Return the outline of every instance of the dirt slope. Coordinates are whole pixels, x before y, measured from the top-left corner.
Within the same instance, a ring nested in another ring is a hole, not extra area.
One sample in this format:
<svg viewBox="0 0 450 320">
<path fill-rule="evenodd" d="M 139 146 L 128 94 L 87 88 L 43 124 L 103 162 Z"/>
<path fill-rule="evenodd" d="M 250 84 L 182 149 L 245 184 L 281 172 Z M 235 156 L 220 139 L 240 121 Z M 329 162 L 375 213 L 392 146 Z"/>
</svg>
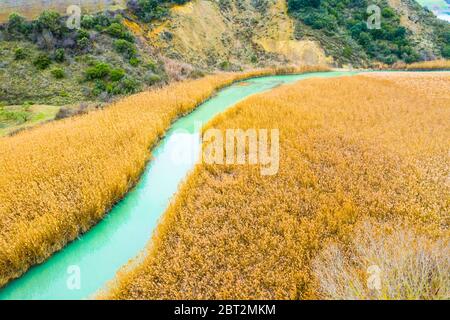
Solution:
<svg viewBox="0 0 450 320">
<path fill-rule="evenodd" d="M 251 0 L 212 1 L 200 0 L 195 0 L 185 5 L 172 8 L 172 18 L 168 21 L 161 23 L 151 30 L 147 35 L 151 44 L 172 58 L 182 60 L 197 66 L 213 66 L 225 69 L 235 69 L 257 64 L 264 65 L 275 63 L 283 63 L 287 61 L 297 64 L 313 64 L 330 62 L 319 45 L 313 41 L 298 41 L 294 39 L 294 28 L 292 19 L 287 15 L 286 0 L 275 0 L 270 2 L 267 8 L 256 8 Z"/>
</svg>

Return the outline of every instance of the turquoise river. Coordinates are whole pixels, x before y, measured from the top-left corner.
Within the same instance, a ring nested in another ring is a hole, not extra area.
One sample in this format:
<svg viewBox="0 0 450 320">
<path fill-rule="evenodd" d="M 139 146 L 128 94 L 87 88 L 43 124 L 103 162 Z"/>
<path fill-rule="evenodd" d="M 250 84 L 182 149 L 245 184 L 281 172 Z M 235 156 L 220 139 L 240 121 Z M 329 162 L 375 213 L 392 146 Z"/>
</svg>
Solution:
<svg viewBox="0 0 450 320">
<path fill-rule="evenodd" d="M 237 83 L 221 90 L 209 100 L 202 104 L 191 113 L 177 120 L 158 145 L 152 152 L 153 157 L 147 166 L 139 182 L 105 217 L 101 222 L 40 265 L 33 267 L 21 277 L 13 281 L 0 290 L 0 299 L 90 299 L 115 277 L 116 272 L 145 249 L 160 219 L 180 184 L 193 168 L 198 159 L 201 142 L 199 133 L 201 127 L 217 115 L 251 95 L 269 90 L 278 86 L 305 79 L 319 77 L 328 78 L 355 74 L 355 72 L 324 72 L 295 75 L 270 76 L 245 80 L 245 85 Z"/>
</svg>

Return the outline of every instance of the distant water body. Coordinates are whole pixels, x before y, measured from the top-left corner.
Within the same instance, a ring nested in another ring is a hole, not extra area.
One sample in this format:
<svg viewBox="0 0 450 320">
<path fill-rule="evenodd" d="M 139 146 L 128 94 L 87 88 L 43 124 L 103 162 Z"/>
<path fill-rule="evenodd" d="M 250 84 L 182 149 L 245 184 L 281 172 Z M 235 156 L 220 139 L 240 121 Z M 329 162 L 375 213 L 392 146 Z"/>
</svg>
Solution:
<svg viewBox="0 0 450 320">
<path fill-rule="evenodd" d="M 450 0 L 417 0 L 421 5 L 427 8 L 431 11 L 440 19 L 445 21 L 450 22 Z"/>
</svg>

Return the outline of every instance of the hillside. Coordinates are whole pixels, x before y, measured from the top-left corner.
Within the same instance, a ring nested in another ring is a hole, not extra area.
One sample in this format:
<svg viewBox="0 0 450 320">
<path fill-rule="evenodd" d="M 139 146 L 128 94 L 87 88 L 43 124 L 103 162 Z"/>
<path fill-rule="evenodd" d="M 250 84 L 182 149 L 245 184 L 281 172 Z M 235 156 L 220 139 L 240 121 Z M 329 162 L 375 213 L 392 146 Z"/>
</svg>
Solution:
<svg viewBox="0 0 450 320">
<path fill-rule="evenodd" d="M 77 0 L 76 2 L 72 0 L 2 0 L 0 4 L 0 23 L 8 22 L 9 15 L 15 12 L 19 12 L 23 16 L 30 20 L 38 18 L 43 10 L 52 10 L 65 15 L 67 8 L 71 5 L 80 5 L 83 9 L 85 13 L 93 13 L 108 9 L 109 10 L 117 10 L 126 8 L 126 0 Z"/>
<path fill-rule="evenodd" d="M 333 59 L 327 58 L 322 48 L 315 39 L 296 40 L 294 35 L 295 29 L 295 21 L 288 16 L 286 0 L 266 1 L 257 2 L 252 0 L 234 1 L 217 1 L 195 0 L 183 6 L 177 6 L 172 9 L 172 18 L 158 25 L 147 34 L 151 44 L 172 58 L 180 59 L 201 67 L 212 67 L 230 69 L 236 69 L 278 63 L 299 63 L 306 64 L 329 63 Z"/>
<path fill-rule="evenodd" d="M 299 0 L 239 0 L 220 0 L 216 1 L 194 0 L 183 6 L 175 6 L 171 11 L 171 18 L 161 23 L 155 23 L 152 29 L 147 33 L 147 37 L 152 45 L 171 57 L 185 61 L 201 67 L 208 66 L 245 67 L 249 65 L 258 65 L 282 61 L 304 64 L 325 62 L 340 66 L 350 64 L 356 66 L 369 66 L 378 62 L 390 65 L 398 61 L 413 62 L 421 60 L 428 60 L 450 55 L 450 28 L 448 24 L 435 18 L 432 13 L 414 1 L 404 0 L 374 1 L 369 4 L 378 4 L 382 13 L 380 30 L 367 30 L 366 23 L 368 17 L 367 10 L 369 3 L 365 1 L 346 1 L 324 0 L 319 1 Z"/>
<path fill-rule="evenodd" d="M 185 78 L 195 78 L 218 70 L 233 71 L 289 64 L 300 65 L 326 64 L 337 67 L 369 67 L 403 62 L 410 63 L 450 56 L 450 24 L 439 20 L 429 11 L 412 0 L 378 0 L 374 2 L 380 6 L 382 15 L 381 30 L 367 30 L 367 1 L 307 0 L 151 0 L 107 1 L 81 0 L 83 11 L 80 29 L 71 30 L 66 27 L 65 8 L 67 1 L 8 1 L 0 3 L 1 12 L 0 21 L 6 21 L 5 15 L 17 9 L 23 15 L 10 15 L 8 21 L 0 26 L 0 129 L 27 127 L 30 119 L 52 120 L 45 116 L 30 113 L 30 105 L 45 105 L 56 111 L 57 118 L 82 113 L 110 102 L 117 97 Z M 45 9 L 57 10 L 39 12 Z"/>
</svg>

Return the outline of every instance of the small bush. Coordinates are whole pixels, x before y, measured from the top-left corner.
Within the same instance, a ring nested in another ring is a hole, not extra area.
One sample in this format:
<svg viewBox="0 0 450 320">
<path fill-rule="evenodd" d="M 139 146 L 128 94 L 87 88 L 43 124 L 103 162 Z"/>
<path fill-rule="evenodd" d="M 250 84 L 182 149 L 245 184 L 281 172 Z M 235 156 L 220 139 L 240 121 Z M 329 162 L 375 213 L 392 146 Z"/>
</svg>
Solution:
<svg viewBox="0 0 450 320">
<path fill-rule="evenodd" d="M 15 60 L 21 60 L 25 59 L 28 55 L 28 54 L 25 49 L 21 48 L 17 48 L 15 51 L 14 56 Z"/>
<path fill-rule="evenodd" d="M 37 26 L 40 31 L 46 30 L 50 31 L 53 35 L 57 35 L 57 36 L 61 35 L 64 31 L 65 30 L 65 26 L 61 19 L 61 18 L 60 14 L 54 11 L 43 11 L 37 20 Z"/>
<path fill-rule="evenodd" d="M 110 77 L 111 81 L 112 81 L 116 82 L 121 80 L 125 75 L 125 71 L 122 69 L 112 69 L 110 73 Z"/>
<path fill-rule="evenodd" d="M 137 54 L 137 50 L 134 44 L 127 41 L 123 39 L 119 39 L 114 41 L 114 46 L 116 50 L 127 58 L 131 59 L 132 58 Z"/>
<path fill-rule="evenodd" d="M 136 67 L 142 62 L 138 59 L 139 58 L 134 57 L 130 59 L 129 62 L 131 66 Z"/>
<path fill-rule="evenodd" d="M 65 77 L 65 73 L 63 69 L 61 68 L 56 68 L 52 70 L 51 73 L 56 79 L 61 79 Z"/>
<path fill-rule="evenodd" d="M 189 77 L 195 79 L 201 78 L 205 76 L 205 74 L 202 70 L 197 69 L 193 70 L 190 74 Z"/>
<path fill-rule="evenodd" d="M 90 42 L 91 41 L 87 38 L 79 38 L 81 39 L 77 39 L 77 46 L 81 49 L 85 49 L 89 46 Z"/>
<path fill-rule="evenodd" d="M 161 77 L 159 75 L 152 73 L 151 73 L 145 76 L 145 83 L 150 86 L 155 84 L 161 81 Z"/>
<path fill-rule="evenodd" d="M 51 61 L 50 57 L 46 54 L 42 53 L 43 54 L 39 54 L 37 58 L 33 61 L 34 66 L 39 69 L 42 70 L 46 69 L 51 65 Z"/>
<path fill-rule="evenodd" d="M 150 22 L 156 19 L 162 19 L 168 16 L 169 12 L 168 8 L 162 4 L 162 1 L 154 0 L 130 0 L 127 4 L 130 11 L 137 15 L 142 21 L 146 22 Z M 174 2 L 179 4 L 187 1 L 183 0 L 179 0 L 177 1 L 166 1 L 169 2 Z"/>
<path fill-rule="evenodd" d="M 231 69 L 231 65 L 229 61 L 224 61 L 222 62 L 221 62 L 219 66 L 221 70 L 222 70 L 226 71 Z"/>
<path fill-rule="evenodd" d="M 86 80 L 94 80 L 103 79 L 109 76 L 111 72 L 111 67 L 107 63 L 99 62 L 94 65 L 94 66 L 87 68 L 85 72 L 85 76 Z"/>
<path fill-rule="evenodd" d="M 125 77 L 127 78 L 122 79 L 120 83 L 121 91 L 121 93 L 127 94 L 131 94 L 136 92 L 139 91 L 140 86 L 141 86 L 139 82 L 135 79 L 130 77 Z"/>
<path fill-rule="evenodd" d="M 102 93 L 107 91 L 107 86 L 106 82 L 100 79 L 96 79 L 98 80 L 95 80 L 95 84 L 93 89 L 92 90 L 92 95 L 95 96 L 100 96 Z"/>
<path fill-rule="evenodd" d="M 81 20 L 81 27 L 87 29 L 91 29 L 95 27 L 96 22 L 93 16 L 89 15 L 84 15 Z"/>
<path fill-rule="evenodd" d="M 12 13 L 9 17 L 9 20 L 6 29 L 10 35 L 14 36 L 15 35 L 24 35 L 28 33 L 31 29 L 31 28 L 30 24 L 26 22 L 25 18 L 20 15 L 16 13 Z"/>
<path fill-rule="evenodd" d="M 65 61 L 65 53 L 64 49 L 60 48 L 60 49 L 55 50 L 54 56 L 54 60 L 58 62 L 60 62 L 60 63 Z"/>
<path fill-rule="evenodd" d="M 94 17 L 94 21 L 95 25 L 94 28 L 99 31 L 103 30 L 105 28 L 110 26 L 113 22 L 111 18 L 108 15 L 104 14 L 98 14 Z"/>
<path fill-rule="evenodd" d="M 126 40 L 130 42 L 134 42 L 134 38 L 133 36 L 122 24 L 115 22 L 110 25 L 106 30 L 107 33 L 113 37 Z"/>
<path fill-rule="evenodd" d="M 57 113 L 55 117 L 55 120 L 59 120 L 70 117 L 73 113 L 71 109 L 66 107 L 61 107 Z"/>
<path fill-rule="evenodd" d="M 442 52 L 442 56 L 446 58 L 450 58 L 450 44 L 448 45 L 447 45 L 443 48 Z"/>
<path fill-rule="evenodd" d="M 79 49 L 86 49 L 90 44 L 90 34 L 88 31 L 80 29 L 80 30 L 77 31 L 76 38 L 76 42 Z"/>
<path fill-rule="evenodd" d="M 145 64 L 145 68 L 154 72 L 156 72 L 157 69 L 157 65 L 155 61 L 151 60 L 149 61 Z"/>
</svg>

